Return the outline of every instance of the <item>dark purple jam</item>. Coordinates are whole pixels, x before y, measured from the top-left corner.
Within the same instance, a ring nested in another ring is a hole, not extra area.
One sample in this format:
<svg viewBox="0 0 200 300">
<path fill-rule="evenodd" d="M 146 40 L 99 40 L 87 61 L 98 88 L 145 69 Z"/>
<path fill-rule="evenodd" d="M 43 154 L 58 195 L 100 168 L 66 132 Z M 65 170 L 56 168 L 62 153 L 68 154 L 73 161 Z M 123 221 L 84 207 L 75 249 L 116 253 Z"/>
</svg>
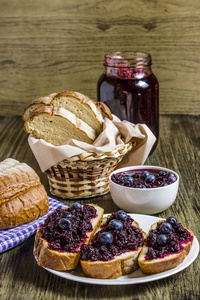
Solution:
<svg viewBox="0 0 200 300">
<path fill-rule="evenodd" d="M 118 53 L 114 53 L 105 55 L 105 73 L 99 78 L 97 86 L 97 100 L 105 103 L 110 108 L 111 112 L 117 116 L 122 120 L 126 120 L 136 124 L 140 123 L 145 124 L 149 127 L 156 137 L 157 139 L 153 149 L 156 147 L 159 135 L 159 86 L 158 81 L 151 69 L 151 56 L 140 52 L 134 54 Z"/>
<path fill-rule="evenodd" d="M 143 189 L 150 188 L 155 188 L 167 186 L 173 183 L 177 180 L 177 178 L 175 174 L 171 172 L 166 172 L 161 170 L 149 169 L 141 169 L 139 170 L 132 170 L 118 173 L 114 174 L 111 176 L 111 180 L 117 184 L 133 188 L 139 188 Z"/>
<path fill-rule="evenodd" d="M 85 238 L 87 237 L 87 233 L 91 231 L 92 229 L 91 219 L 96 217 L 96 209 L 92 206 L 88 205 L 84 205 L 83 208 L 73 209 L 68 208 L 66 209 L 60 208 L 62 207 L 57 208 L 55 212 L 48 216 L 43 225 L 41 225 L 40 230 L 42 237 L 48 241 L 48 246 L 53 250 L 64 252 L 70 252 L 75 253 L 78 249 L 81 243 L 83 243 Z M 66 229 L 58 225 L 63 223 L 60 221 L 66 216 L 65 212 L 70 212 L 71 216 L 70 217 L 70 221 L 71 227 Z"/>
<path fill-rule="evenodd" d="M 108 77 L 104 74 L 100 79 L 98 83 L 99 96 L 98 97 L 99 101 L 103 102 L 110 108 L 111 112 L 117 116 L 122 120 L 126 120 L 132 122 L 130 123 L 139 124 L 137 123 L 145 124 L 149 127 L 158 139 L 159 133 L 159 115 L 157 105 L 154 104 L 158 102 L 158 91 L 156 77 L 152 74 L 141 79 L 125 79 Z"/>
<path fill-rule="evenodd" d="M 159 245 L 158 240 L 160 235 L 163 235 L 161 229 L 161 227 L 164 222 L 164 221 L 158 223 L 157 228 L 152 230 L 147 238 L 147 244 L 146 244 L 148 248 L 147 256 L 144 258 L 151 260 L 151 259 L 162 258 L 170 254 L 172 254 L 180 252 L 183 248 L 183 244 L 184 242 L 192 240 L 192 237 L 189 231 L 182 226 L 181 223 L 173 224 L 172 231 L 164 234 L 166 237 L 166 241 L 167 239 L 166 245 L 163 246 Z"/>
<path fill-rule="evenodd" d="M 125 221 L 120 220 L 123 224 L 123 230 L 110 229 L 109 226 L 110 221 L 116 219 L 116 213 L 112 213 L 112 214 L 108 219 L 105 225 L 100 228 L 102 228 L 95 236 L 95 238 L 92 244 L 85 245 L 85 244 L 81 246 L 81 252 L 80 256 L 82 260 L 101 261 L 107 261 L 111 260 L 116 256 L 128 251 L 134 251 L 143 245 L 144 242 L 142 233 L 138 228 L 132 225 L 133 220 L 129 215 Z M 103 232 L 110 232 L 113 236 L 113 242 L 108 245 L 100 245 L 98 238 Z"/>
</svg>

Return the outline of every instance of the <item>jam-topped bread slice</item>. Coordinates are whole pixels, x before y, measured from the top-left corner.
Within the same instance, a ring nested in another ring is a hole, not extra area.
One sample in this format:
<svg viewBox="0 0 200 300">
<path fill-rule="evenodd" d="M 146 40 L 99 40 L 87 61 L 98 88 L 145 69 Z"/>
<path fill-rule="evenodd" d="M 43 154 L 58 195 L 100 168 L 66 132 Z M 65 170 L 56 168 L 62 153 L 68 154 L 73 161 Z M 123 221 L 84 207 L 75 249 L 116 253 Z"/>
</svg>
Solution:
<svg viewBox="0 0 200 300">
<path fill-rule="evenodd" d="M 193 240 L 193 232 L 185 228 L 182 224 L 177 222 L 176 218 L 172 217 L 168 217 L 166 221 L 160 221 L 152 225 L 149 232 L 145 243 L 139 256 L 138 261 L 141 271 L 145 274 L 153 274 L 162 272 L 173 268 L 179 265 L 184 259 L 188 254 L 191 248 Z"/>
<path fill-rule="evenodd" d="M 117 278 L 123 275 L 130 273 L 138 268 L 138 256 L 144 243 L 145 233 L 140 228 L 138 223 L 136 222 L 128 215 L 124 211 L 120 210 L 120 211 L 113 213 L 109 216 L 104 218 L 100 227 L 93 238 L 90 244 L 81 246 L 81 250 L 80 261 L 83 272 L 86 276 L 94 278 L 111 279 Z"/>
<path fill-rule="evenodd" d="M 57 208 L 55 212 L 48 216 L 44 223 L 38 228 L 35 239 L 34 250 L 34 255 L 37 259 L 38 265 L 48 268 L 61 271 L 75 269 L 79 261 L 80 253 L 80 248 L 82 244 L 87 244 L 90 240 L 97 229 L 102 219 L 104 210 L 100 207 L 94 204 L 84 205 L 83 206 L 76 202 L 68 208 Z"/>
</svg>

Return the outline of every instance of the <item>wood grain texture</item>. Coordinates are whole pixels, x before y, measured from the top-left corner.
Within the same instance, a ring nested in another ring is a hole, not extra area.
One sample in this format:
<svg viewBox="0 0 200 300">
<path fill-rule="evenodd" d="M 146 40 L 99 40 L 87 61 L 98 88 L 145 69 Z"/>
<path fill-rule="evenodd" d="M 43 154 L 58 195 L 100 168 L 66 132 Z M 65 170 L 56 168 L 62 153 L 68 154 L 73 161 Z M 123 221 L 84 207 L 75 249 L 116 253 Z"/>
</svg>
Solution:
<svg viewBox="0 0 200 300">
<path fill-rule="evenodd" d="M 67 89 L 81 92 L 96 100 L 96 83 L 103 70 L 103 60 L 104 54 L 113 51 L 139 50 L 152 53 L 153 70 L 160 83 L 160 114 L 200 114 L 200 62 L 199 58 L 200 48 L 200 4 L 199 0 L 152 1 L 142 0 L 107 1 L 103 0 L 74 0 L 40 1 L 22 0 L 18 1 L 12 0 L 7 1 L 1 0 L 0 21 L 0 109 L 0 115 L 21 115 L 26 105 L 35 98 L 54 92 L 59 92 Z"/>
<path fill-rule="evenodd" d="M 102 286 L 78 283 L 62 279 L 50 273 L 38 266 L 33 256 L 33 252 L 34 236 L 33 236 L 20 245 L 0 255 L 0 299 L 7 300 L 16 300 L 63 299 L 74 300 L 95 299 L 146 300 L 158 299 L 169 300 L 177 299 L 188 300 L 190 299 L 195 300 L 199 299 L 199 273 L 200 261 L 199 257 L 188 268 L 177 274 L 164 279 L 144 284 L 124 286 Z M 200 175 L 199 171 L 200 167 L 200 120 L 199 116 L 175 115 L 162 115 L 160 118 L 160 139 L 157 147 L 155 151 L 147 160 L 145 164 L 164 166 L 174 170 L 180 174 L 180 186 L 176 201 L 169 209 L 156 216 L 164 218 L 173 215 L 182 223 L 193 230 L 196 237 L 200 242 L 200 223 L 199 216 L 200 210 L 199 201 L 200 185 L 199 187 Z M 46 175 L 41 172 L 28 144 L 27 139 L 27 135 L 23 130 L 23 120 L 19 117 L 0 117 L 0 161 L 8 157 L 12 157 L 22 162 L 23 161 L 33 167 L 40 177 L 49 195 L 49 190 Z M 105 213 L 110 213 L 118 209 L 114 204 L 109 193 L 106 196 L 90 199 L 80 200 L 82 204 L 92 202 L 101 206 L 105 209 Z M 72 202 L 67 200 L 62 200 L 66 205 Z"/>
</svg>

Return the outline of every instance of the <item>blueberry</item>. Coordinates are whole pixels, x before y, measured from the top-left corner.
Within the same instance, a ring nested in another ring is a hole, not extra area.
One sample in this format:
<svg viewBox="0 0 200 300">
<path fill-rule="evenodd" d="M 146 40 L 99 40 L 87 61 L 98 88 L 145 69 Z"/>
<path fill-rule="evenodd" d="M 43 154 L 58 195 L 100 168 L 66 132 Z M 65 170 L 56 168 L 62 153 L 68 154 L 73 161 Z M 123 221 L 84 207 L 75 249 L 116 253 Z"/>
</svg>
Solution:
<svg viewBox="0 0 200 300">
<path fill-rule="evenodd" d="M 172 232 L 172 225 L 171 224 L 167 222 L 163 222 L 161 226 L 161 232 L 165 234 L 170 233 L 168 232 Z"/>
<path fill-rule="evenodd" d="M 116 214 L 116 218 L 121 220 L 124 221 L 128 218 L 126 217 L 128 217 L 126 212 L 122 210 L 119 210 Z"/>
<path fill-rule="evenodd" d="M 80 209 L 81 208 L 82 210 L 82 205 L 80 203 L 76 202 L 72 203 L 74 204 L 71 204 L 70 208 L 71 210 L 76 209 Z"/>
<path fill-rule="evenodd" d="M 62 218 L 65 218 L 69 220 L 72 220 L 72 214 L 69 212 L 65 210 L 64 209 L 61 215 Z"/>
<path fill-rule="evenodd" d="M 163 246 L 167 245 L 168 240 L 166 235 L 164 234 L 160 234 L 157 239 L 157 241 L 158 245 Z"/>
<path fill-rule="evenodd" d="M 172 225 L 172 226 L 176 224 L 177 224 L 177 219 L 175 217 L 171 216 L 172 217 L 168 217 L 166 221 Z"/>
<path fill-rule="evenodd" d="M 121 231 L 123 229 L 123 225 L 122 222 L 121 222 L 118 220 L 114 219 L 110 221 L 109 225 L 109 229 L 113 230 L 111 229 L 113 229 Z"/>
<path fill-rule="evenodd" d="M 112 243 L 113 241 L 113 235 L 109 232 L 105 232 L 101 233 L 98 237 L 98 241 L 100 245 L 107 245 Z"/>
<path fill-rule="evenodd" d="M 66 218 L 62 218 L 58 223 L 58 228 L 61 230 L 67 230 L 67 231 L 71 228 L 71 224 L 70 220 Z"/>
<path fill-rule="evenodd" d="M 126 177 L 124 179 L 124 185 L 127 186 L 132 185 L 134 182 L 134 178 L 130 176 Z"/>
<path fill-rule="evenodd" d="M 160 176 L 164 177 L 168 174 L 164 171 L 160 171 L 159 174 Z"/>
<path fill-rule="evenodd" d="M 145 178 L 145 182 L 148 183 L 153 183 L 155 181 L 156 177 L 153 175 L 149 175 Z"/>
<path fill-rule="evenodd" d="M 144 179 L 148 176 L 150 175 L 149 171 L 143 171 L 141 175 L 141 178 Z"/>
<path fill-rule="evenodd" d="M 170 170 L 167 174 L 167 177 L 174 176 L 175 178 L 175 174 L 172 172 Z"/>
<path fill-rule="evenodd" d="M 172 183 L 176 181 L 176 177 L 174 175 L 170 175 L 168 178 L 168 181 Z"/>
</svg>

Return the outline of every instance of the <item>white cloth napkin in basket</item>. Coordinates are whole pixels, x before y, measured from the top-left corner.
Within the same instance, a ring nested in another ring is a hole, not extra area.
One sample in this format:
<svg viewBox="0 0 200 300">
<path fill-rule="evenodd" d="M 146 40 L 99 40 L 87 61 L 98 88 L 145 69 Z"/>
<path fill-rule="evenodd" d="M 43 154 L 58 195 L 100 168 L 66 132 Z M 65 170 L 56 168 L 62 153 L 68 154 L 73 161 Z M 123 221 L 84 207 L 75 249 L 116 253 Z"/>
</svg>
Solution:
<svg viewBox="0 0 200 300">
<path fill-rule="evenodd" d="M 131 151 L 126 154 L 123 159 L 117 167 L 122 167 L 134 165 L 142 165 L 145 161 L 149 154 L 156 140 L 155 136 L 147 126 L 143 124 L 134 124 L 127 121 L 121 121 L 117 117 L 113 115 L 113 120 L 105 118 L 104 127 L 102 132 L 96 139 L 93 144 L 90 144 L 72 139 L 65 144 L 60 146 L 55 146 L 47 142 L 42 139 L 36 139 L 33 135 L 29 135 L 28 141 L 31 148 L 42 171 L 44 172 L 54 165 L 58 164 L 60 162 L 65 159 L 88 152 L 103 153 L 110 152 L 117 148 L 126 144 L 133 139 L 136 143 L 136 146 L 133 147 Z"/>
</svg>

